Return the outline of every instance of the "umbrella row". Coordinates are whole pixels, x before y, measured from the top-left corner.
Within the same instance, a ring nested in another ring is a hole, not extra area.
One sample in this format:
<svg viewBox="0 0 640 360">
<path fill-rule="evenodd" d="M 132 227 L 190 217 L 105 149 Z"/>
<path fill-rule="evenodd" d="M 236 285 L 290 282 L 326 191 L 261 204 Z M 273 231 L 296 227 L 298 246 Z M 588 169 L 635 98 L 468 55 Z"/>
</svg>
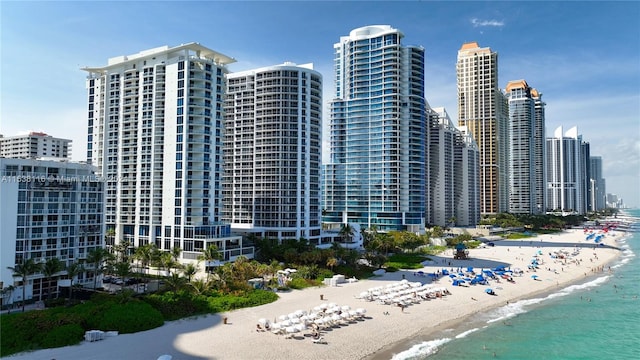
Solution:
<svg viewBox="0 0 640 360">
<path fill-rule="evenodd" d="M 419 282 L 409 282 L 403 279 L 403 281 L 391 284 L 384 287 L 378 287 L 372 288 L 367 291 L 361 293 L 355 297 L 367 301 L 376 301 L 381 304 L 406 306 L 418 303 L 422 301 L 443 296 L 450 293 L 444 288 L 436 288 L 431 285 L 423 284 Z"/>
<path fill-rule="evenodd" d="M 364 318 L 366 311 L 364 308 L 351 309 L 349 305 L 339 306 L 333 303 L 324 303 L 313 308 L 313 311 L 308 312 L 303 310 L 298 310 L 289 314 L 278 316 L 279 321 L 270 322 L 267 318 L 262 318 L 258 320 L 258 331 L 270 331 L 275 334 L 291 337 L 296 333 L 304 331 L 310 327 L 315 329 L 314 330 L 343 325 Z"/>
</svg>

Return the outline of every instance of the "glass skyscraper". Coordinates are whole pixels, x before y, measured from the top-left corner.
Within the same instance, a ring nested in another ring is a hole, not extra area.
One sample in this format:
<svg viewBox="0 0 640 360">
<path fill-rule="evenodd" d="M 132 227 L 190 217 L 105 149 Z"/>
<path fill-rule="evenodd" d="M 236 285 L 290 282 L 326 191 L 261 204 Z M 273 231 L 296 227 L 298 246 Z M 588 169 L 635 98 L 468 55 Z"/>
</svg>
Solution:
<svg viewBox="0 0 640 360">
<path fill-rule="evenodd" d="M 399 230 L 424 231 L 425 203 L 426 152 L 425 143 L 427 131 L 425 112 L 424 73 L 424 48 L 416 46 L 402 46 L 403 33 L 387 25 L 376 25 L 354 29 L 334 45 L 334 94 L 330 106 L 330 163 L 325 166 L 325 175 L 323 222 L 327 228 L 338 228 L 345 223 L 357 223 L 362 228 L 376 227 L 380 231 Z"/>
<path fill-rule="evenodd" d="M 515 80 L 508 83 L 506 88 L 509 104 L 509 135 L 510 139 L 509 158 L 509 177 L 510 181 L 509 202 L 509 212 L 523 214 L 541 214 L 545 209 L 544 195 L 545 177 L 544 157 L 545 133 L 544 103 L 541 99 L 541 94 L 535 89 L 530 87 L 525 80 Z"/>
</svg>

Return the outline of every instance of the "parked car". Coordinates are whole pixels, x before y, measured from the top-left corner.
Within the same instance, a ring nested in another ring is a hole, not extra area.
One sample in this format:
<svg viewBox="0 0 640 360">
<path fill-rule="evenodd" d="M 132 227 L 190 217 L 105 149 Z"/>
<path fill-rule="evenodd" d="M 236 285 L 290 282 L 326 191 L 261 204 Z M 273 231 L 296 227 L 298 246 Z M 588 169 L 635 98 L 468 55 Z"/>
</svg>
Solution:
<svg viewBox="0 0 640 360">
<path fill-rule="evenodd" d="M 130 278 L 126 280 L 126 285 L 134 285 L 142 282 L 142 279 L 138 278 Z"/>
</svg>

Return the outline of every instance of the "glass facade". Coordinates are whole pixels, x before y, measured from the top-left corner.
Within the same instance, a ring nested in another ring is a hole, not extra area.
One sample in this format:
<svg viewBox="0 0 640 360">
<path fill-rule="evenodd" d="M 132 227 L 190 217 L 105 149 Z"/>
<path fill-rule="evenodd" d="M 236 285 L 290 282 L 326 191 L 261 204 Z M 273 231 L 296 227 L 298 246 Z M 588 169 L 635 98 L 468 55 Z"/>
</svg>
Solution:
<svg viewBox="0 0 640 360">
<path fill-rule="evenodd" d="M 388 26 L 370 26 L 353 30 L 348 37 L 341 37 L 341 41 L 335 45 L 335 95 L 330 107 L 330 135 L 331 159 L 325 168 L 325 188 L 323 220 L 329 228 L 345 223 L 358 223 L 362 229 L 375 225 L 379 231 L 396 230 L 420 231 L 424 229 L 425 203 L 425 141 L 426 131 L 424 85 L 424 49 L 420 47 L 406 47 L 401 45 L 402 33 Z"/>
</svg>

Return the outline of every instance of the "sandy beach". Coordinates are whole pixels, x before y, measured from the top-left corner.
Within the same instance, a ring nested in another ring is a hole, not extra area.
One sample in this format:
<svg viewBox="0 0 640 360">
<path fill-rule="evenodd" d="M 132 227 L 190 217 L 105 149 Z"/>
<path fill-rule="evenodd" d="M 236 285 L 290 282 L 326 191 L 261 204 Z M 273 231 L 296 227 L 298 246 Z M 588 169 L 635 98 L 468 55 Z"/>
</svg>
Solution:
<svg viewBox="0 0 640 360">
<path fill-rule="evenodd" d="M 490 280 L 489 285 L 453 286 L 451 278 L 444 276 L 433 282 L 431 277 L 415 275 L 419 270 L 401 271 L 351 283 L 280 293 L 280 299 L 271 304 L 224 313 L 170 322 L 159 328 L 135 334 L 121 335 L 94 342 L 84 342 L 78 345 L 14 355 L 10 359 L 78 360 L 127 359 L 155 359 L 164 354 L 172 356 L 172 360 L 201 359 L 364 359 L 389 355 L 394 345 L 418 333 L 424 334 L 463 320 L 477 313 L 573 283 L 609 270 L 607 265 L 621 253 L 616 246 L 616 239 L 623 236 L 624 232 L 612 231 L 605 235 L 601 246 L 595 247 L 593 240 L 586 241 L 584 231 L 572 228 L 561 233 L 520 240 L 495 240 L 495 246 L 470 250 L 470 260 L 453 260 L 450 250 L 421 270 L 425 273 L 434 273 L 438 271 L 472 267 L 475 273 L 500 266 L 523 269 L 523 276 L 513 276 L 514 282 Z M 264 318 L 274 322 L 281 316 L 300 310 L 311 312 L 323 303 L 366 309 L 365 317 L 322 330 L 321 335 L 327 344 L 314 343 L 310 330 L 297 333 L 293 336 L 277 335 L 269 331 L 255 331 L 259 319 Z M 358 298 L 363 292 L 401 282 L 403 277 L 411 283 L 431 284 L 435 287 L 447 289 L 450 295 L 419 302 L 404 308 Z M 549 254 L 560 250 L 578 254 L 564 259 L 552 258 Z M 528 270 L 532 257 L 537 254 L 541 263 L 535 272 Z M 495 290 L 496 295 L 489 295 L 484 291 L 489 287 Z"/>
</svg>

